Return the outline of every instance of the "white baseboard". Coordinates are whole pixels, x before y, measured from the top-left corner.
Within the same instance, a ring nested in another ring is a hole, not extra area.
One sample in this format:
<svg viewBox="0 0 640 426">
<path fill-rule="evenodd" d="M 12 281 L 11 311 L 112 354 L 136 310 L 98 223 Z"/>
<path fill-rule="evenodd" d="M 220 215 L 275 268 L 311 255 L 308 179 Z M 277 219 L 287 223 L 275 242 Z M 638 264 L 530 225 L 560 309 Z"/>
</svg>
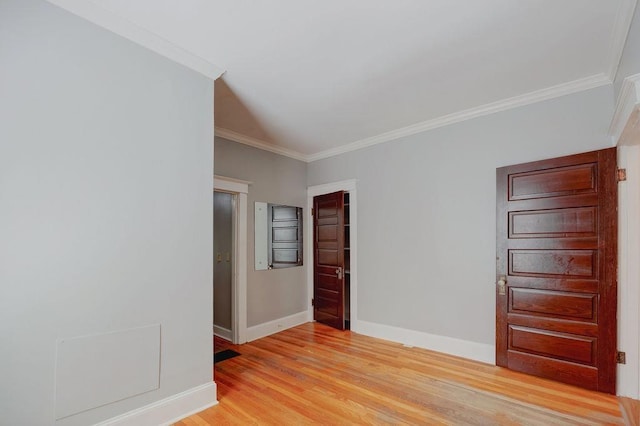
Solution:
<svg viewBox="0 0 640 426">
<path fill-rule="evenodd" d="M 215 382 L 211 382 L 193 388 L 148 405 L 102 422 L 95 426 L 144 426 L 169 425 L 218 404 L 217 399 L 217 388 Z"/>
<path fill-rule="evenodd" d="M 495 365 L 495 347 L 492 345 L 474 342 L 443 336 L 435 335 L 418 331 L 358 320 L 355 328 L 351 327 L 353 331 L 360 334 L 383 339 L 407 345 L 444 353 L 494 365 Z"/>
<path fill-rule="evenodd" d="M 214 335 L 229 341 L 231 342 L 233 340 L 232 335 L 232 331 L 223 327 L 219 326 L 218 326 L 214 324 L 213 327 Z"/>
<path fill-rule="evenodd" d="M 295 314 L 272 321 L 247 328 L 247 340 L 248 342 L 256 340 L 279 332 L 308 322 L 308 312 L 306 311 Z"/>
</svg>

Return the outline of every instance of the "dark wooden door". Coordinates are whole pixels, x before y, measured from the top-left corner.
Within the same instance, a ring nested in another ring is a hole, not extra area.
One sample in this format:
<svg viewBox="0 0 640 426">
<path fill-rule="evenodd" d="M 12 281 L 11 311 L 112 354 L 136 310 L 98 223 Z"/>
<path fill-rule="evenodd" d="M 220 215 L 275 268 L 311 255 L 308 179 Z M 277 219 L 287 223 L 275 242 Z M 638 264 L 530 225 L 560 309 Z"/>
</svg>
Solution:
<svg viewBox="0 0 640 426">
<path fill-rule="evenodd" d="M 615 393 L 616 372 L 617 244 L 617 181 L 616 148 L 497 169 L 497 220 L 496 361 L 499 366 L 603 392 Z"/>
<path fill-rule="evenodd" d="M 339 192 L 314 197 L 314 320 L 338 329 L 343 330 L 344 326 L 344 192 Z"/>
</svg>

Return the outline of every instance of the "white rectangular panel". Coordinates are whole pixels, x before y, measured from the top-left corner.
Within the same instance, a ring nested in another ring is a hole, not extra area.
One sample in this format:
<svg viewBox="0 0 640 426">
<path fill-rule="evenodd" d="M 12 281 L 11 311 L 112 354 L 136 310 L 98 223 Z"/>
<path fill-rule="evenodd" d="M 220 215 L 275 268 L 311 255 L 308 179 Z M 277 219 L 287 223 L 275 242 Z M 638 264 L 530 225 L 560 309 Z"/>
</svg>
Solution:
<svg viewBox="0 0 640 426">
<path fill-rule="evenodd" d="M 60 419 L 159 388 L 160 370 L 160 324 L 109 333 L 58 340 L 57 349 L 56 374 L 56 419 Z"/>
<path fill-rule="evenodd" d="M 268 207 L 267 203 L 261 202 L 255 202 L 255 233 L 254 237 L 255 247 L 255 270 L 264 270 L 268 269 Z"/>
</svg>

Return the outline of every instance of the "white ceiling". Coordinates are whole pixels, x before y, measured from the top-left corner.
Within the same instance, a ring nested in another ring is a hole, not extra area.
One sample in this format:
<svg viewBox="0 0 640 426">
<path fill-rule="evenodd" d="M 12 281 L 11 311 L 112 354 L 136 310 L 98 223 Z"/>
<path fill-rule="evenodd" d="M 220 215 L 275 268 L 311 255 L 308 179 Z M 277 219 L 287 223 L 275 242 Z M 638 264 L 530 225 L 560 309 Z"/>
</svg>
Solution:
<svg viewBox="0 0 640 426">
<path fill-rule="evenodd" d="M 609 83 L 614 78 L 636 0 L 329 0 L 275 0 L 263 1 L 229 0 L 92 0 L 95 4 L 227 71 L 216 84 L 216 131 L 220 135 L 307 161 L 389 140 L 456 121 Z"/>
</svg>

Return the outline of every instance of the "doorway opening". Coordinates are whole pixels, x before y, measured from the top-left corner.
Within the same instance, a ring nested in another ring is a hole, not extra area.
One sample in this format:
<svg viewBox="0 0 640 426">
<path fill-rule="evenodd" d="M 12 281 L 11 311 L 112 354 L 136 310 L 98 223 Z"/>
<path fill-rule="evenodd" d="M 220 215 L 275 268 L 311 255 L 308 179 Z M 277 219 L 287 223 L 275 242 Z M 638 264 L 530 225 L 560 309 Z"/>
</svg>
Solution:
<svg viewBox="0 0 640 426">
<path fill-rule="evenodd" d="M 359 328 L 357 313 L 357 285 L 358 281 L 357 260 L 357 197 L 356 180 L 347 180 L 338 182 L 308 187 L 307 192 L 307 205 L 309 213 L 314 206 L 314 197 L 330 194 L 340 191 L 348 194 L 348 200 L 349 207 L 345 212 L 345 223 L 349 223 L 349 269 L 349 292 L 348 303 L 345 307 L 345 312 L 348 312 L 349 321 L 348 326 L 350 330 L 358 332 Z M 308 321 L 314 321 L 314 307 L 312 303 L 314 291 L 314 268 L 310 266 L 307 270 L 308 314 Z M 306 257 L 307 265 L 314 265 L 314 232 L 313 219 L 306 223 L 311 223 L 306 229 Z"/>
<path fill-rule="evenodd" d="M 217 334 L 215 320 L 216 315 L 214 306 L 214 333 L 236 344 L 246 343 L 247 311 L 246 293 L 247 289 L 247 219 L 248 203 L 247 198 L 249 182 L 221 176 L 214 176 L 214 193 L 227 194 L 231 199 L 231 228 L 230 237 L 231 241 L 229 255 L 229 269 L 231 285 L 230 292 L 230 329 L 223 330 L 219 328 Z M 218 262 L 218 253 L 214 251 L 214 265 L 227 263 L 227 252 L 220 250 L 220 262 Z M 216 295 L 216 283 L 214 279 L 214 293 Z"/>
<path fill-rule="evenodd" d="M 232 290 L 232 261 L 235 262 L 235 256 L 232 257 L 233 245 L 233 216 L 237 195 L 218 191 L 214 191 L 214 294 L 213 325 L 214 335 L 231 342 L 233 338 L 232 315 L 233 310 L 231 294 Z"/>
</svg>

